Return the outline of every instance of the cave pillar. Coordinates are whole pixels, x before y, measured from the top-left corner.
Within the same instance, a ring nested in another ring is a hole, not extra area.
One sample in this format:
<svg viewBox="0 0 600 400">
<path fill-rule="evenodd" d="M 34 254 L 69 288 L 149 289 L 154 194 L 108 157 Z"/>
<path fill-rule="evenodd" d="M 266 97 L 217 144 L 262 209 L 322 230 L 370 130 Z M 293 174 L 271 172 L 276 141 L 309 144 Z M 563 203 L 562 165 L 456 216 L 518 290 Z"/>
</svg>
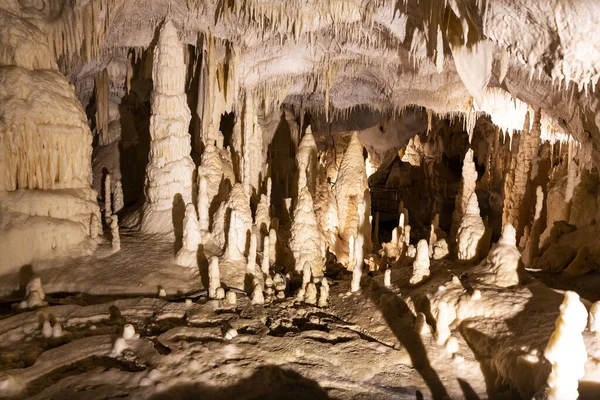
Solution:
<svg viewBox="0 0 600 400">
<path fill-rule="evenodd" d="M 178 38 L 176 27 L 168 20 L 162 28 L 158 42 L 154 51 L 153 68 L 152 72 L 154 85 L 151 100 L 150 134 L 151 138 L 149 160 L 146 170 L 145 189 L 146 201 L 143 211 L 141 230 L 146 233 L 170 233 L 174 231 L 174 225 L 178 219 L 182 219 L 185 205 L 192 202 L 192 179 L 194 164 L 190 156 L 191 148 L 188 131 L 191 115 L 188 105 L 185 91 L 186 71 L 183 48 Z M 174 206 L 181 215 L 174 215 Z"/>
</svg>

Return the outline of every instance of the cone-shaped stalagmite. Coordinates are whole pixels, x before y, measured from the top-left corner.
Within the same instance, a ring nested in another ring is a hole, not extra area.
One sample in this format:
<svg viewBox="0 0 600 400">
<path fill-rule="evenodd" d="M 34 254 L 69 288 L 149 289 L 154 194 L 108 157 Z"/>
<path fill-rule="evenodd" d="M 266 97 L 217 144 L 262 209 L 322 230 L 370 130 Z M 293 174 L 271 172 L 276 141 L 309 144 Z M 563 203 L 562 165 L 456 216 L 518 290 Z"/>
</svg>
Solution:
<svg viewBox="0 0 600 400">
<path fill-rule="evenodd" d="M 313 207 L 312 197 L 307 187 L 304 187 L 300 192 L 296 206 L 294 210 L 291 230 L 290 247 L 294 256 L 295 265 L 295 269 L 298 273 L 302 271 L 304 264 L 308 263 L 314 277 L 321 277 L 323 274 L 323 258 L 321 254 L 321 237 Z"/>
</svg>

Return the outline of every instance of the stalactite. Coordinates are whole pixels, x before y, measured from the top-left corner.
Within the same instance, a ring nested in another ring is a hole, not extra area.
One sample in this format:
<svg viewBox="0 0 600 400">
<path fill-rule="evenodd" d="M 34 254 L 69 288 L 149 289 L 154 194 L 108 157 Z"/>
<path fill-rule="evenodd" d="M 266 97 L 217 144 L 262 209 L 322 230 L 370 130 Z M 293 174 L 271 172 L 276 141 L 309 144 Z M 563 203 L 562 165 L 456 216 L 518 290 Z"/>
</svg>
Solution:
<svg viewBox="0 0 600 400">
<path fill-rule="evenodd" d="M 103 136 L 108 134 L 109 124 L 109 76 L 107 70 L 105 69 L 97 75 L 95 79 L 96 107 L 96 125 L 98 133 Z"/>
</svg>

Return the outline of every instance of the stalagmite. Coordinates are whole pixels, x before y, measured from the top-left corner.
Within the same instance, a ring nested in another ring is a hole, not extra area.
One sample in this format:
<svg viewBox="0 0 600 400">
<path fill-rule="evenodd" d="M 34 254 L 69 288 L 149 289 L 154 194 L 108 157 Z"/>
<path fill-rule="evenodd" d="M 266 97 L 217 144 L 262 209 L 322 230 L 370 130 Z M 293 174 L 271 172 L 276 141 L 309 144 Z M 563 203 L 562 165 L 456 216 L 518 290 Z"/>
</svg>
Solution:
<svg viewBox="0 0 600 400">
<path fill-rule="evenodd" d="M 202 231 L 208 231 L 210 222 L 209 208 L 210 208 L 208 193 L 208 185 L 207 180 L 205 176 L 199 176 L 198 200 L 197 198 L 198 206 L 198 213 L 199 229 Z M 186 213 L 187 215 L 187 208 Z"/>
<path fill-rule="evenodd" d="M 430 273 L 429 268 L 430 264 L 429 255 L 428 257 L 429 251 L 428 245 L 426 240 L 420 240 L 417 245 L 416 252 L 416 256 L 412 268 L 413 268 L 412 275 L 409 281 L 410 285 L 417 285 L 421 283 L 429 277 Z"/>
<path fill-rule="evenodd" d="M 254 274 L 256 270 L 256 266 L 257 244 L 257 239 L 255 233 L 251 233 L 250 238 L 248 254 L 246 266 L 247 271 L 250 273 Z"/>
<path fill-rule="evenodd" d="M 270 269 L 270 265 L 269 250 L 270 252 L 269 236 L 265 236 L 263 239 L 263 255 L 261 263 L 261 270 L 263 274 L 268 276 Z"/>
<path fill-rule="evenodd" d="M 511 224 L 507 224 L 503 227 L 502 236 L 498 242 L 491 250 L 486 260 L 486 272 L 483 277 L 484 282 L 503 287 L 510 287 L 519 284 L 519 272 L 521 260 L 521 254 L 516 246 L 516 230 Z"/>
<path fill-rule="evenodd" d="M 269 232 L 269 253 L 268 251 L 269 263 L 272 264 L 272 265 L 276 263 L 277 249 L 277 234 L 276 230 L 272 228 Z"/>
<path fill-rule="evenodd" d="M 192 179 L 194 164 L 190 156 L 191 148 L 188 129 L 191 116 L 185 92 L 186 66 L 184 62 L 184 52 L 173 23 L 169 20 L 164 23 L 154 52 L 152 76 L 154 83 L 151 102 L 150 133 L 151 138 L 149 160 L 146 170 L 145 190 L 146 200 L 143 211 L 141 227 L 144 233 L 173 233 L 173 217 L 174 203 L 179 202 L 187 204 L 192 202 Z M 183 215 L 175 217 L 183 219 Z"/>
<path fill-rule="evenodd" d="M 391 287 L 391 270 L 392 269 L 388 268 L 385 270 L 384 277 L 384 286 L 387 288 Z"/>
<path fill-rule="evenodd" d="M 257 206 L 255 217 L 255 224 L 259 229 L 262 234 L 267 234 L 269 230 L 271 220 L 268 200 L 267 195 L 263 194 L 260 196 L 260 200 Z"/>
<path fill-rule="evenodd" d="M 312 198 L 308 189 L 305 187 L 300 192 L 296 206 L 294 210 L 291 229 L 290 248 L 294 256 L 295 268 L 296 272 L 301 272 L 305 263 L 308 263 L 314 277 L 321 277 L 323 274 L 323 257 L 321 253 L 321 237 L 313 207 Z"/>
<path fill-rule="evenodd" d="M 586 308 L 581 302 L 577 293 L 566 290 L 564 300 L 560 307 L 560 315 L 556 321 L 555 329 L 544 352 L 546 359 L 550 362 L 552 369 L 548 378 L 546 395 L 549 400 L 575 400 L 579 398 L 578 387 L 578 382 L 585 374 L 585 365 L 588 357 L 582 333 L 586 327 L 588 317 Z"/>
<path fill-rule="evenodd" d="M 111 179 L 109 174 L 106 174 L 104 182 L 104 214 L 107 225 L 110 225 L 110 221 L 112 214 L 111 187 Z"/>
<path fill-rule="evenodd" d="M 231 290 L 226 293 L 225 299 L 228 304 L 233 306 L 237 304 L 237 296 L 235 292 Z"/>
<path fill-rule="evenodd" d="M 186 205 L 183 223 L 183 233 L 182 246 L 179 250 L 176 256 L 176 263 L 181 266 L 193 268 L 198 266 L 197 261 L 197 256 L 198 248 L 202 241 L 200 227 L 194 206 L 191 203 Z"/>
<path fill-rule="evenodd" d="M 352 236 L 357 237 L 358 223 L 358 206 L 364 199 L 365 191 L 368 187 L 363 157 L 363 147 L 359 141 L 357 131 L 351 135 L 350 141 L 343 156 L 338 173 L 334 191 L 337 205 L 339 224 L 339 234 L 342 239 L 346 241 Z M 370 238 L 365 238 L 365 244 L 369 244 Z M 369 213 L 367 209 L 366 219 Z"/>
<path fill-rule="evenodd" d="M 526 266 L 532 266 L 535 259 L 539 254 L 540 239 L 543 221 L 541 220 L 542 211 L 544 204 L 544 193 L 541 186 L 537 186 L 536 191 L 536 203 L 534 217 L 528 241 L 527 241 L 525 249 L 523 250 L 522 257 L 523 261 Z"/>
<path fill-rule="evenodd" d="M 505 196 L 502 221 L 505 225 L 508 221 L 515 226 L 518 238 L 522 234 L 525 224 L 528 223 L 522 215 L 524 211 L 522 205 L 529 182 L 529 175 L 532 165 L 532 161 L 537 154 L 540 143 L 540 121 L 541 115 L 539 110 L 535 112 L 531 129 L 529 127 L 529 112 L 525 120 L 525 125 L 521 137 L 518 154 L 511 164 L 511 171 L 507 176 L 505 182 Z"/>
<path fill-rule="evenodd" d="M 241 222 L 241 218 L 238 217 L 238 210 L 232 209 L 230 214 L 229 223 L 229 227 L 227 233 L 227 237 L 226 254 L 225 258 L 229 260 L 242 260 L 245 247 L 246 240 L 246 235 L 239 235 L 240 227 L 243 232 L 246 230 L 244 230 Z"/>
<path fill-rule="evenodd" d="M 459 260 L 468 261 L 476 260 L 486 249 L 482 249 L 484 236 L 486 230 L 482 219 L 480 215 L 480 211 L 477 196 L 474 191 L 470 197 L 462 218 L 457 234 L 457 255 Z"/>
<path fill-rule="evenodd" d="M 200 190 L 203 188 L 201 180 L 206 179 L 206 197 L 210 212 L 213 212 L 212 206 L 226 200 L 229 193 L 229 188 L 235 184 L 236 182 L 231 155 L 228 151 L 218 148 L 212 144 L 207 144 L 201 157 L 201 163 L 197 170 L 197 183 L 199 192 L 198 197 L 198 203 L 200 200 Z"/>
<path fill-rule="evenodd" d="M 45 297 L 45 293 L 42 285 L 41 278 L 37 277 L 32 277 L 29 281 L 26 286 L 25 291 L 25 295 L 26 299 L 19 304 L 19 308 L 24 309 L 28 309 L 46 306 L 47 302 L 44 301 Z"/>
<path fill-rule="evenodd" d="M 439 260 L 445 257 L 449 254 L 449 250 L 448 245 L 446 239 L 439 239 L 432 247 L 432 258 L 435 260 Z"/>
<path fill-rule="evenodd" d="M 263 169 L 263 133 L 257 119 L 256 110 L 257 103 L 252 92 L 247 92 L 245 96 L 245 108 L 243 114 L 243 178 L 242 180 L 245 193 L 249 198 L 259 193 L 261 181 L 260 181 Z"/>
<path fill-rule="evenodd" d="M 299 193 L 303 187 L 307 187 L 312 196 L 315 196 L 317 173 L 317 146 L 310 126 L 308 126 L 300 142 L 296 156 L 296 162 L 299 173 L 298 183 L 297 188 Z"/>
<path fill-rule="evenodd" d="M 124 205 L 124 198 L 121 180 L 117 180 L 115 183 L 114 195 L 113 202 L 113 212 L 116 213 L 123 209 Z"/>
<path fill-rule="evenodd" d="M 90 218 L 91 219 L 90 226 L 90 238 L 93 239 L 97 239 L 98 237 L 102 232 L 102 226 L 100 220 L 97 215 L 93 213 Z"/>
<path fill-rule="evenodd" d="M 308 283 L 308 284 L 306 288 L 305 299 L 305 303 L 311 305 L 316 305 L 317 303 L 317 290 L 316 285 L 312 282 Z"/>
<path fill-rule="evenodd" d="M 111 244 L 113 252 L 118 252 L 121 248 L 121 244 L 119 231 L 118 216 L 114 213 L 111 218 L 110 226 L 111 230 L 111 238 L 112 236 Z"/>
<path fill-rule="evenodd" d="M 248 233 L 252 228 L 252 214 L 248 197 L 245 194 L 242 185 L 238 183 L 232 187 L 226 202 L 221 203 L 213 217 L 213 224 L 211 233 L 213 240 L 215 240 L 221 248 L 225 247 L 225 258 L 232 257 L 231 260 L 241 260 L 246 253 Z"/>
<path fill-rule="evenodd" d="M 219 260 L 217 256 L 213 256 L 210 260 L 208 270 L 209 284 L 208 293 L 208 297 L 213 299 L 217 298 L 217 289 L 221 287 L 220 278 Z"/>
<path fill-rule="evenodd" d="M 456 238 L 462 219 L 466 211 L 469 200 L 471 196 L 475 191 L 477 176 L 477 171 L 473 159 L 473 150 L 469 148 L 465 155 L 462 168 L 462 176 L 458 193 L 457 194 L 455 204 L 455 209 L 452 218 L 451 238 Z"/>
<path fill-rule="evenodd" d="M 254 305 L 263 305 L 265 302 L 263 291 L 263 288 L 261 283 L 255 276 L 253 279 L 253 284 L 252 282 L 253 287 L 251 303 Z"/>
<path fill-rule="evenodd" d="M 328 305 L 329 294 L 330 290 L 329 285 L 327 278 L 322 278 L 321 283 L 319 290 L 319 294 L 318 305 L 320 307 L 327 307 Z"/>
</svg>

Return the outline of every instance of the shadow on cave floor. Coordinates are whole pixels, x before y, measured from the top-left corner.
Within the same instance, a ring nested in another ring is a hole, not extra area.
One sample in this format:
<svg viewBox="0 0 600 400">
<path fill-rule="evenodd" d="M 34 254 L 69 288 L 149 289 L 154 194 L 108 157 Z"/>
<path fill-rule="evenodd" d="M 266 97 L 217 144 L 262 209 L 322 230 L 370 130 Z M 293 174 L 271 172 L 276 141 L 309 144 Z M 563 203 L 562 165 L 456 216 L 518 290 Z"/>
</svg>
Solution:
<svg viewBox="0 0 600 400">
<path fill-rule="evenodd" d="M 304 399 L 308 400 L 329 399 L 327 392 L 315 381 L 308 379 L 293 371 L 274 366 L 264 366 L 256 371 L 250 376 L 230 386 L 222 387 L 209 386 L 202 383 L 188 383 L 174 386 L 149 398 L 151 400 L 184 400 L 188 399 L 219 400 L 227 400 L 231 399 L 242 400 L 259 400 Z"/>
<path fill-rule="evenodd" d="M 463 321 L 459 329 L 466 342 L 479 362 L 485 377 L 489 398 L 502 398 L 529 399 L 544 386 L 550 371 L 549 364 L 544 360 L 543 352 L 554 329 L 563 298 L 562 294 L 549 289 L 536 280 L 530 284 L 516 288 L 514 294 L 525 293 L 528 298 L 522 310 L 500 324 L 492 318 L 479 317 Z M 542 363 L 524 362 L 530 354 L 536 354 Z M 510 301 L 510 289 L 507 289 L 507 293 L 506 302 Z M 496 368 L 501 366 L 502 372 Z"/>
<path fill-rule="evenodd" d="M 582 276 L 571 276 L 560 273 L 554 273 L 538 271 L 528 271 L 533 277 L 541 281 L 550 288 L 560 290 L 571 290 L 576 292 L 583 298 L 591 302 L 595 302 L 600 300 L 600 291 L 597 290 L 600 286 L 600 271 L 596 271 Z"/>
<path fill-rule="evenodd" d="M 375 281 L 371 281 L 371 288 L 369 292 L 370 300 L 377 305 L 390 329 L 409 354 L 413 366 L 422 377 L 431 392 L 433 399 L 440 399 L 449 398 L 447 391 L 437 373 L 431 366 L 428 358 L 426 349 L 419 335 L 414 328 L 414 316 L 405 301 L 390 290 L 384 287 L 378 285 Z"/>
</svg>

